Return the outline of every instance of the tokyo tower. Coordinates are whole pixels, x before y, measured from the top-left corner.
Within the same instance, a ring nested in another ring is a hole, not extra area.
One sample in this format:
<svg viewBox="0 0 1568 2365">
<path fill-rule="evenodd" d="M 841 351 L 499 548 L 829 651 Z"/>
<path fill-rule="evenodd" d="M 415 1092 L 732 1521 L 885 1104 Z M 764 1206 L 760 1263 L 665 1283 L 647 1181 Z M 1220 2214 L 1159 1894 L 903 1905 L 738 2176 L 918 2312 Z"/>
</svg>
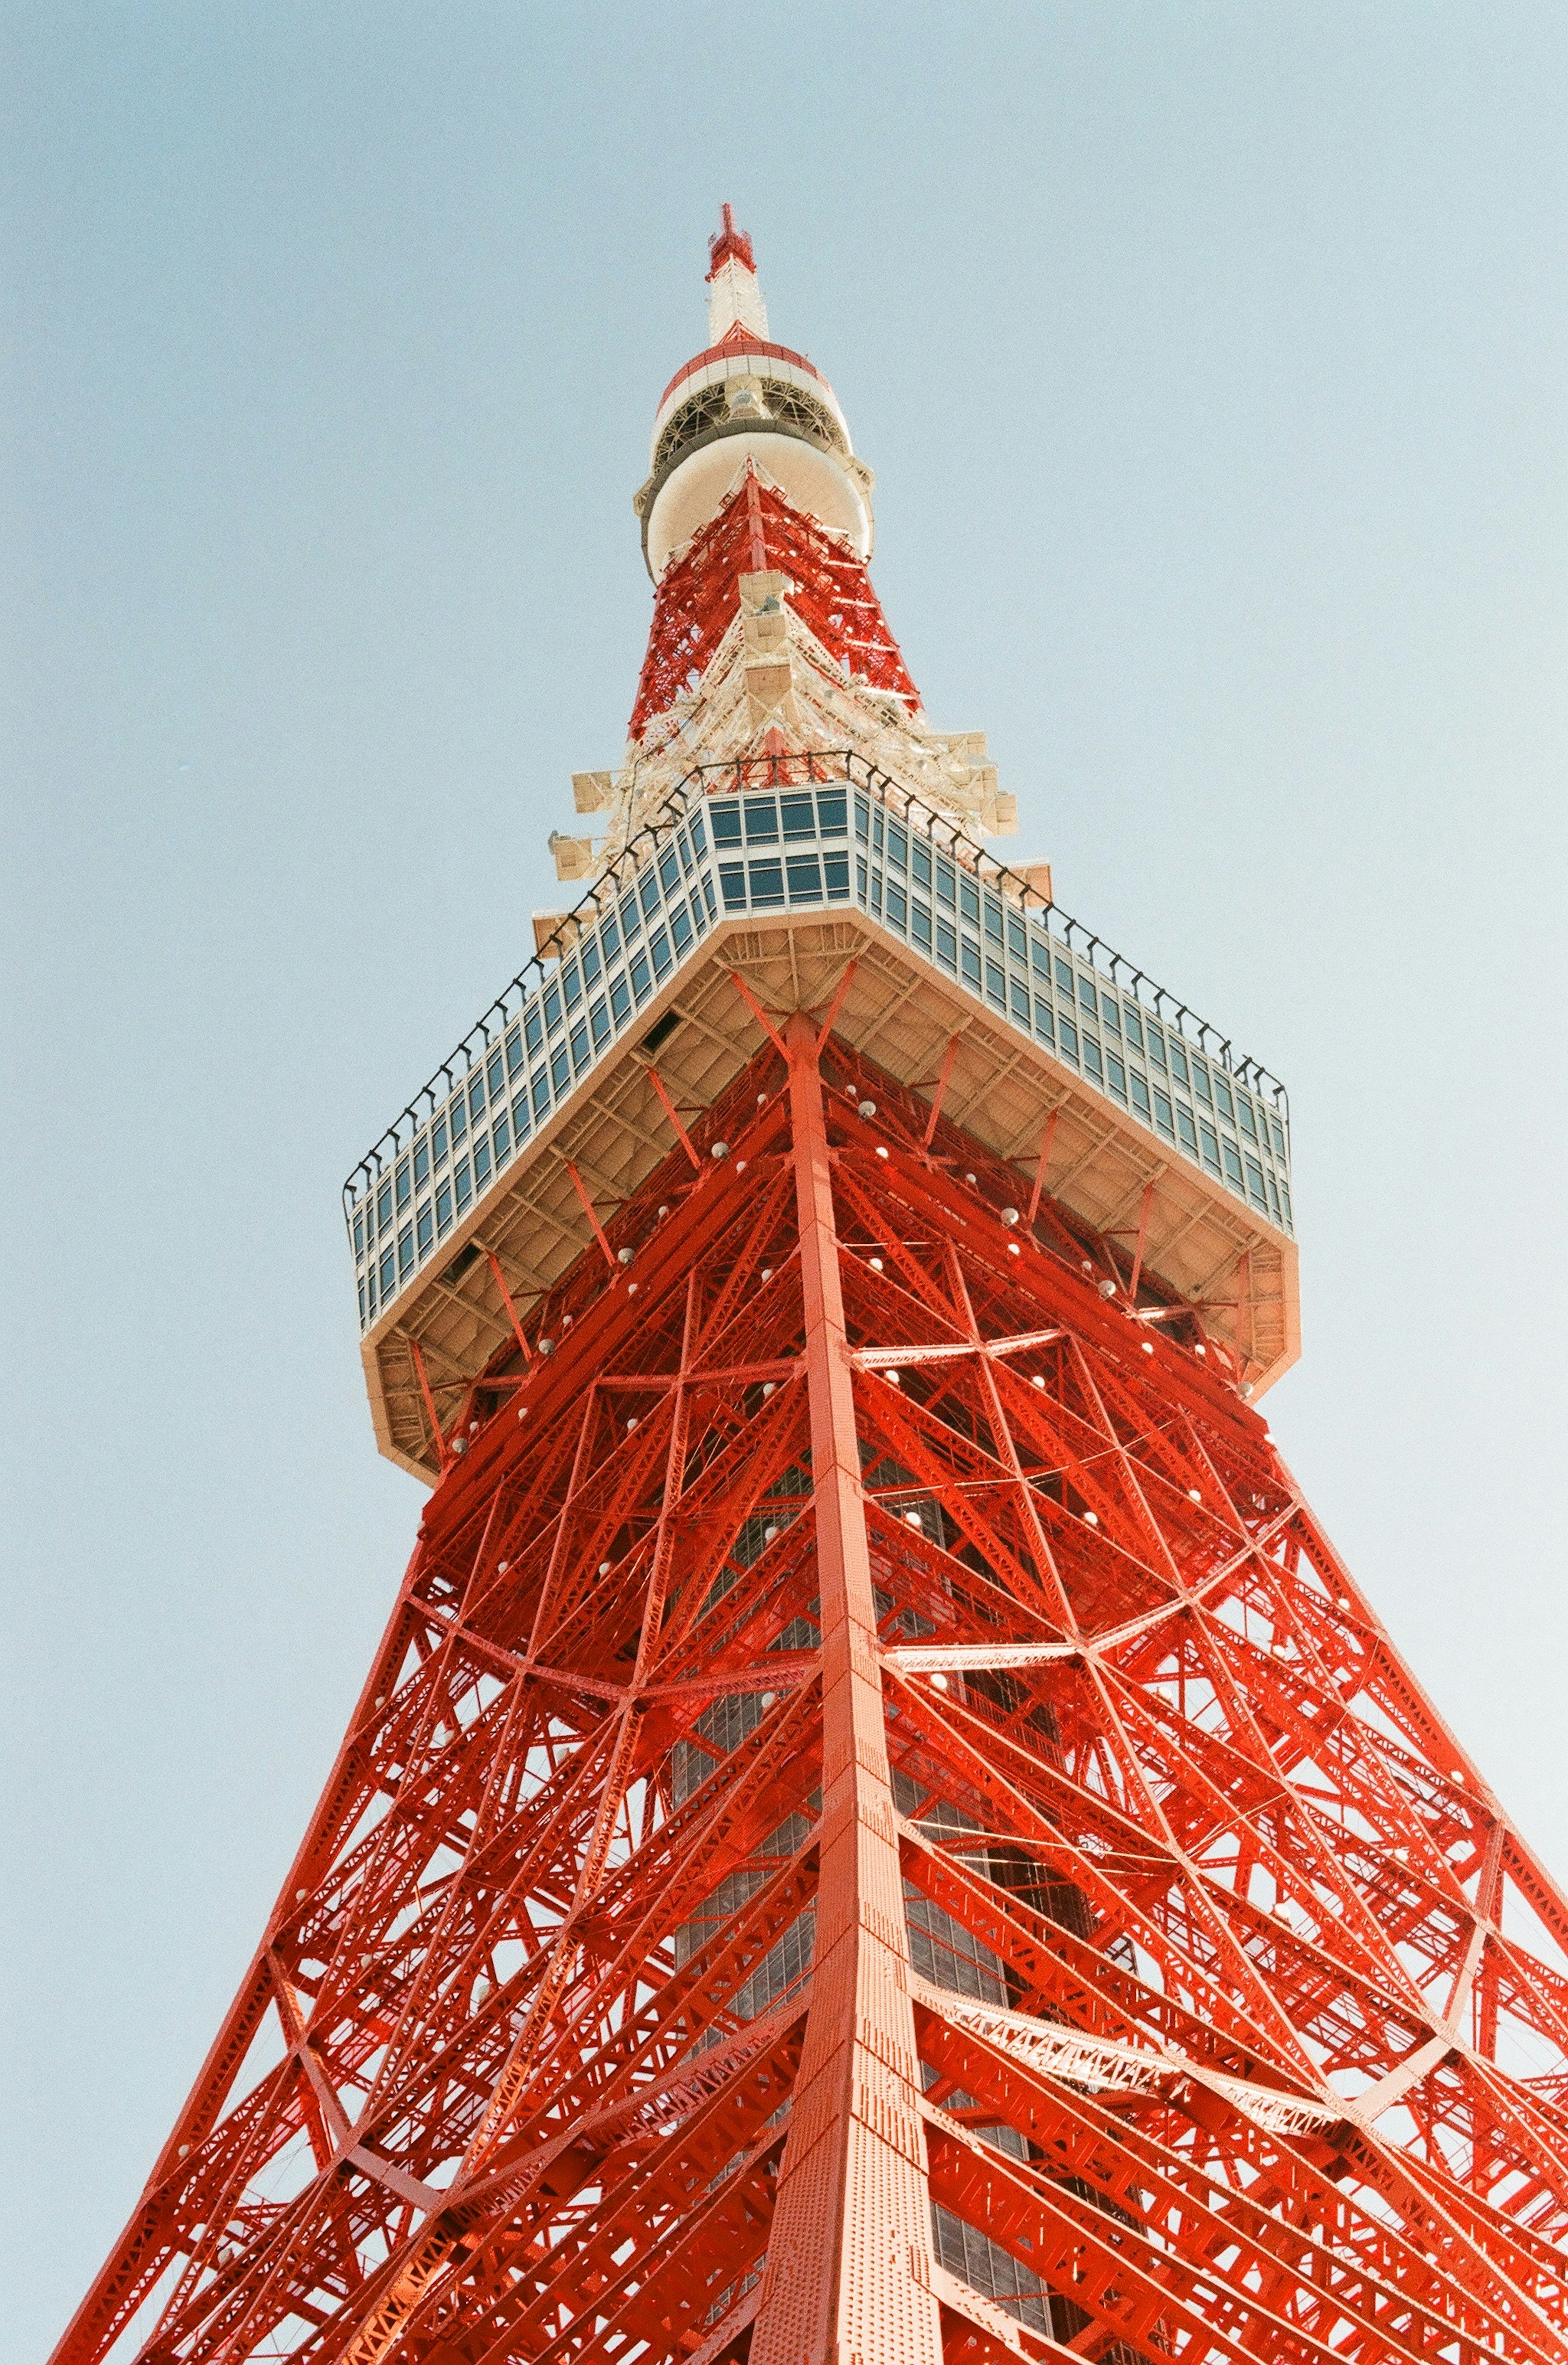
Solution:
<svg viewBox="0 0 1568 2365">
<path fill-rule="evenodd" d="M 1568 2359 L 1568 1905 L 1410 1674 L 1273 1448 L 1259 1401 L 1299 1351 L 1288 1104 L 1272 1076 L 1053 898 L 1049 870 L 986 849 L 1015 819 L 978 734 L 933 728 L 869 581 L 873 482 L 820 371 L 770 338 L 750 242 L 728 210 L 710 249 L 708 342 L 663 394 L 637 509 L 655 609 L 622 765 L 574 778 L 588 835 L 552 839 L 566 908 L 535 916 L 530 960 L 356 1169 L 344 1193 L 364 1368 L 379 1447 L 431 1490 L 383 1642 L 256 1955 L 123 2235 L 55 2352 L 61 2364 L 295 2365 L 997 2365 L 1010 2358 L 1130 2365 Z"/>
</svg>

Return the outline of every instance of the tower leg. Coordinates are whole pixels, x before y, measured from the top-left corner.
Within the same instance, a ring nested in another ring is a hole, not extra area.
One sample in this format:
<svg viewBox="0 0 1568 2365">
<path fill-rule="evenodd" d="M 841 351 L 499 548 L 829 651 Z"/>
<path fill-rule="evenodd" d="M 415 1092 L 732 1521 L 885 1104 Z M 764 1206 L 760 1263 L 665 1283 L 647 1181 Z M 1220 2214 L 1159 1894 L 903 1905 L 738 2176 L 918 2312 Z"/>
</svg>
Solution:
<svg viewBox="0 0 1568 2365">
<path fill-rule="evenodd" d="M 812 1996 L 750 2360 L 760 2365 L 941 2365 L 939 2314 L 928 2270 L 930 2213 L 898 1850 L 886 1750 L 875 1616 L 816 1035 L 803 1014 L 795 1014 L 788 1037 L 823 1654 L 823 1788 Z"/>
</svg>

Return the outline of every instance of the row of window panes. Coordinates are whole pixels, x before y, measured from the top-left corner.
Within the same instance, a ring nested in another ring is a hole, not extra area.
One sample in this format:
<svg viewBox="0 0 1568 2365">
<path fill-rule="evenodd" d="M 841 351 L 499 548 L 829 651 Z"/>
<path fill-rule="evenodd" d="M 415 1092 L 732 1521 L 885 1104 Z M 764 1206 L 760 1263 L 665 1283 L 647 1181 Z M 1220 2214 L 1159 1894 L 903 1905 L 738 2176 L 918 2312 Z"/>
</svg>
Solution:
<svg viewBox="0 0 1568 2365">
<path fill-rule="evenodd" d="M 789 844 L 819 836 L 825 840 L 847 837 L 847 791 L 841 787 L 812 794 L 809 790 L 785 791 L 778 795 L 728 795 L 714 799 L 708 809 L 716 849 L 738 846 L 744 842 L 747 846 Z"/>
<path fill-rule="evenodd" d="M 902 880 L 857 857 L 858 898 L 871 912 L 1073 1065 L 1279 1226 L 1294 1228 L 1288 1182 L 1273 1167 L 1287 1164 L 1282 1121 L 1144 1010 L 1107 992 L 1098 975 L 1076 969 L 1054 941 L 959 873 L 960 908 L 971 904 L 989 939 L 984 945 L 905 890 Z M 1031 977 L 994 957 L 1005 942 L 1015 964 L 1030 963 Z M 1167 1088 L 1178 1083 L 1203 1104 L 1196 1110 Z M 1243 1141 L 1217 1129 L 1216 1113 L 1248 1138 Z M 1130 1044 L 1156 1072 L 1151 1079 L 1126 1054 Z M 884 840 L 906 834 L 889 819 Z M 871 838 L 884 816 L 873 808 Z"/>
<path fill-rule="evenodd" d="M 1138 1005 L 1105 991 L 1103 979 L 1070 963 L 1061 946 L 923 835 L 858 791 L 855 798 L 855 835 L 879 861 L 857 857 L 858 901 L 1041 1040 L 1277 1222 L 1292 1227 L 1289 1187 L 1268 1156 L 1287 1166 L 1282 1120 Z M 717 916 L 702 811 L 695 810 L 575 949 L 352 1217 L 363 1323 L 383 1307 L 543 1118 Z M 716 799 L 707 807 L 716 849 L 847 836 L 846 791 L 839 789 Z M 823 850 L 719 864 L 720 892 L 724 912 L 850 900 L 848 854 Z M 1209 1120 L 1217 1115 L 1247 1138 L 1233 1139 Z M 1126 1055 L 1129 1046 L 1158 1073 L 1148 1076 Z M 1167 1087 L 1181 1086 L 1203 1104 L 1195 1109 Z"/>
<path fill-rule="evenodd" d="M 717 914 L 713 888 L 702 857 L 707 851 L 702 815 L 695 813 L 598 927 L 581 939 L 543 990 L 525 1005 L 502 1039 L 474 1070 L 352 1217 L 362 1325 L 375 1317 L 524 1141 L 691 947 Z"/>
</svg>

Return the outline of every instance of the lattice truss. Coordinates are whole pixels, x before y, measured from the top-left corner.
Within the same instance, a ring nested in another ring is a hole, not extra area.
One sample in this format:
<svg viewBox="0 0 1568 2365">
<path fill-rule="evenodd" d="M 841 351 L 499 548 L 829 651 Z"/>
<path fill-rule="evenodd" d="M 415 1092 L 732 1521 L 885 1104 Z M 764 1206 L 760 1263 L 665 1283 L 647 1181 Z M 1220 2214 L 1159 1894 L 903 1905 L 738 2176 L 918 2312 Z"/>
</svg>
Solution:
<svg viewBox="0 0 1568 2365">
<path fill-rule="evenodd" d="M 628 732 L 633 742 L 684 693 L 696 689 L 738 608 L 741 574 L 778 569 L 790 578 L 789 603 L 834 665 L 842 664 L 873 689 L 892 693 L 913 712 L 921 703 L 862 561 L 846 538 L 830 532 L 788 501 L 772 483 L 751 471 L 666 569 L 656 588 L 650 638 Z"/>
<path fill-rule="evenodd" d="M 1553 1959 L 1568 1913 L 1410 1678 L 1198 1322 L 1050 1205 L 1009 1222 L 1017 1177 L 834 1041 L 822 1057 L 834 1237 L 877 1628 L 881 1725 L 904 1927 L 885 1934 L 919 2064 L 913 2175 L 928 2225 L 890 2270 L 919 2284 L 946 2358 L 1546 2360 L 1568 2357 L 1562 2240 L 1568 2223 L 1568 1982 Z M 770 1045 L 630 1204 L 470 1395 L 366 1690 L 263 1947 L 126 2236 L 60 2353 L 148 2359 L 684 2360 L 769 2355 L 767 2259 L 812 2011 L 823 1859 L 824 1622 L 796 1149 L 781 1054 Z M 842 2239 L 883 2239 L 848 2193 Z"/>
</svg>

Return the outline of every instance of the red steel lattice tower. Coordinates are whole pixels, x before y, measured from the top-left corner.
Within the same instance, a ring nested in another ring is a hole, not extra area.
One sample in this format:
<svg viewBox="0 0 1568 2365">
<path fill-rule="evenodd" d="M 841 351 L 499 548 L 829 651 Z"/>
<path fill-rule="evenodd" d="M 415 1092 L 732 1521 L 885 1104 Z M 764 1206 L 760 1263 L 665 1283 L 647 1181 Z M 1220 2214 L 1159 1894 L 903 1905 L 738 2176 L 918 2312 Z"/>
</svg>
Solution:
<svg viewBox="0 0 1568 2365">
<path fill-rule="evenodd" d="M 937 2365 L 937 2359 L 1560 2360 L 1568 2356 L 1568 1910 L 1408 1671 L 1274 1451 L 1257 1400 L 1297 1351 L 1287 1112 L 1273 1080 L 1053 902 L 1044 864 L 1006 868 L 980 845 L 1013 820 L 978 734 L 933 732 L 868 582 L 871 483 L 821 375 L 768 338 L 749 242 L 727 213 L 711 252 L 709 344 L 664 397 L 639 509 L 656 607 L 624 766 L 575 781 L 606 834 L 554 842 L 577 902 L 535 920 L 539 953 L 355 1172 L 347 1194 L 365 1370 L 381 1446 L 433 1488 L 384 1642 L 264 1939 L 121 2240 L 61 2344 L 59 2359 L 451 2365 L 645 2359 L 680 2365 Z"/>
</svg>

